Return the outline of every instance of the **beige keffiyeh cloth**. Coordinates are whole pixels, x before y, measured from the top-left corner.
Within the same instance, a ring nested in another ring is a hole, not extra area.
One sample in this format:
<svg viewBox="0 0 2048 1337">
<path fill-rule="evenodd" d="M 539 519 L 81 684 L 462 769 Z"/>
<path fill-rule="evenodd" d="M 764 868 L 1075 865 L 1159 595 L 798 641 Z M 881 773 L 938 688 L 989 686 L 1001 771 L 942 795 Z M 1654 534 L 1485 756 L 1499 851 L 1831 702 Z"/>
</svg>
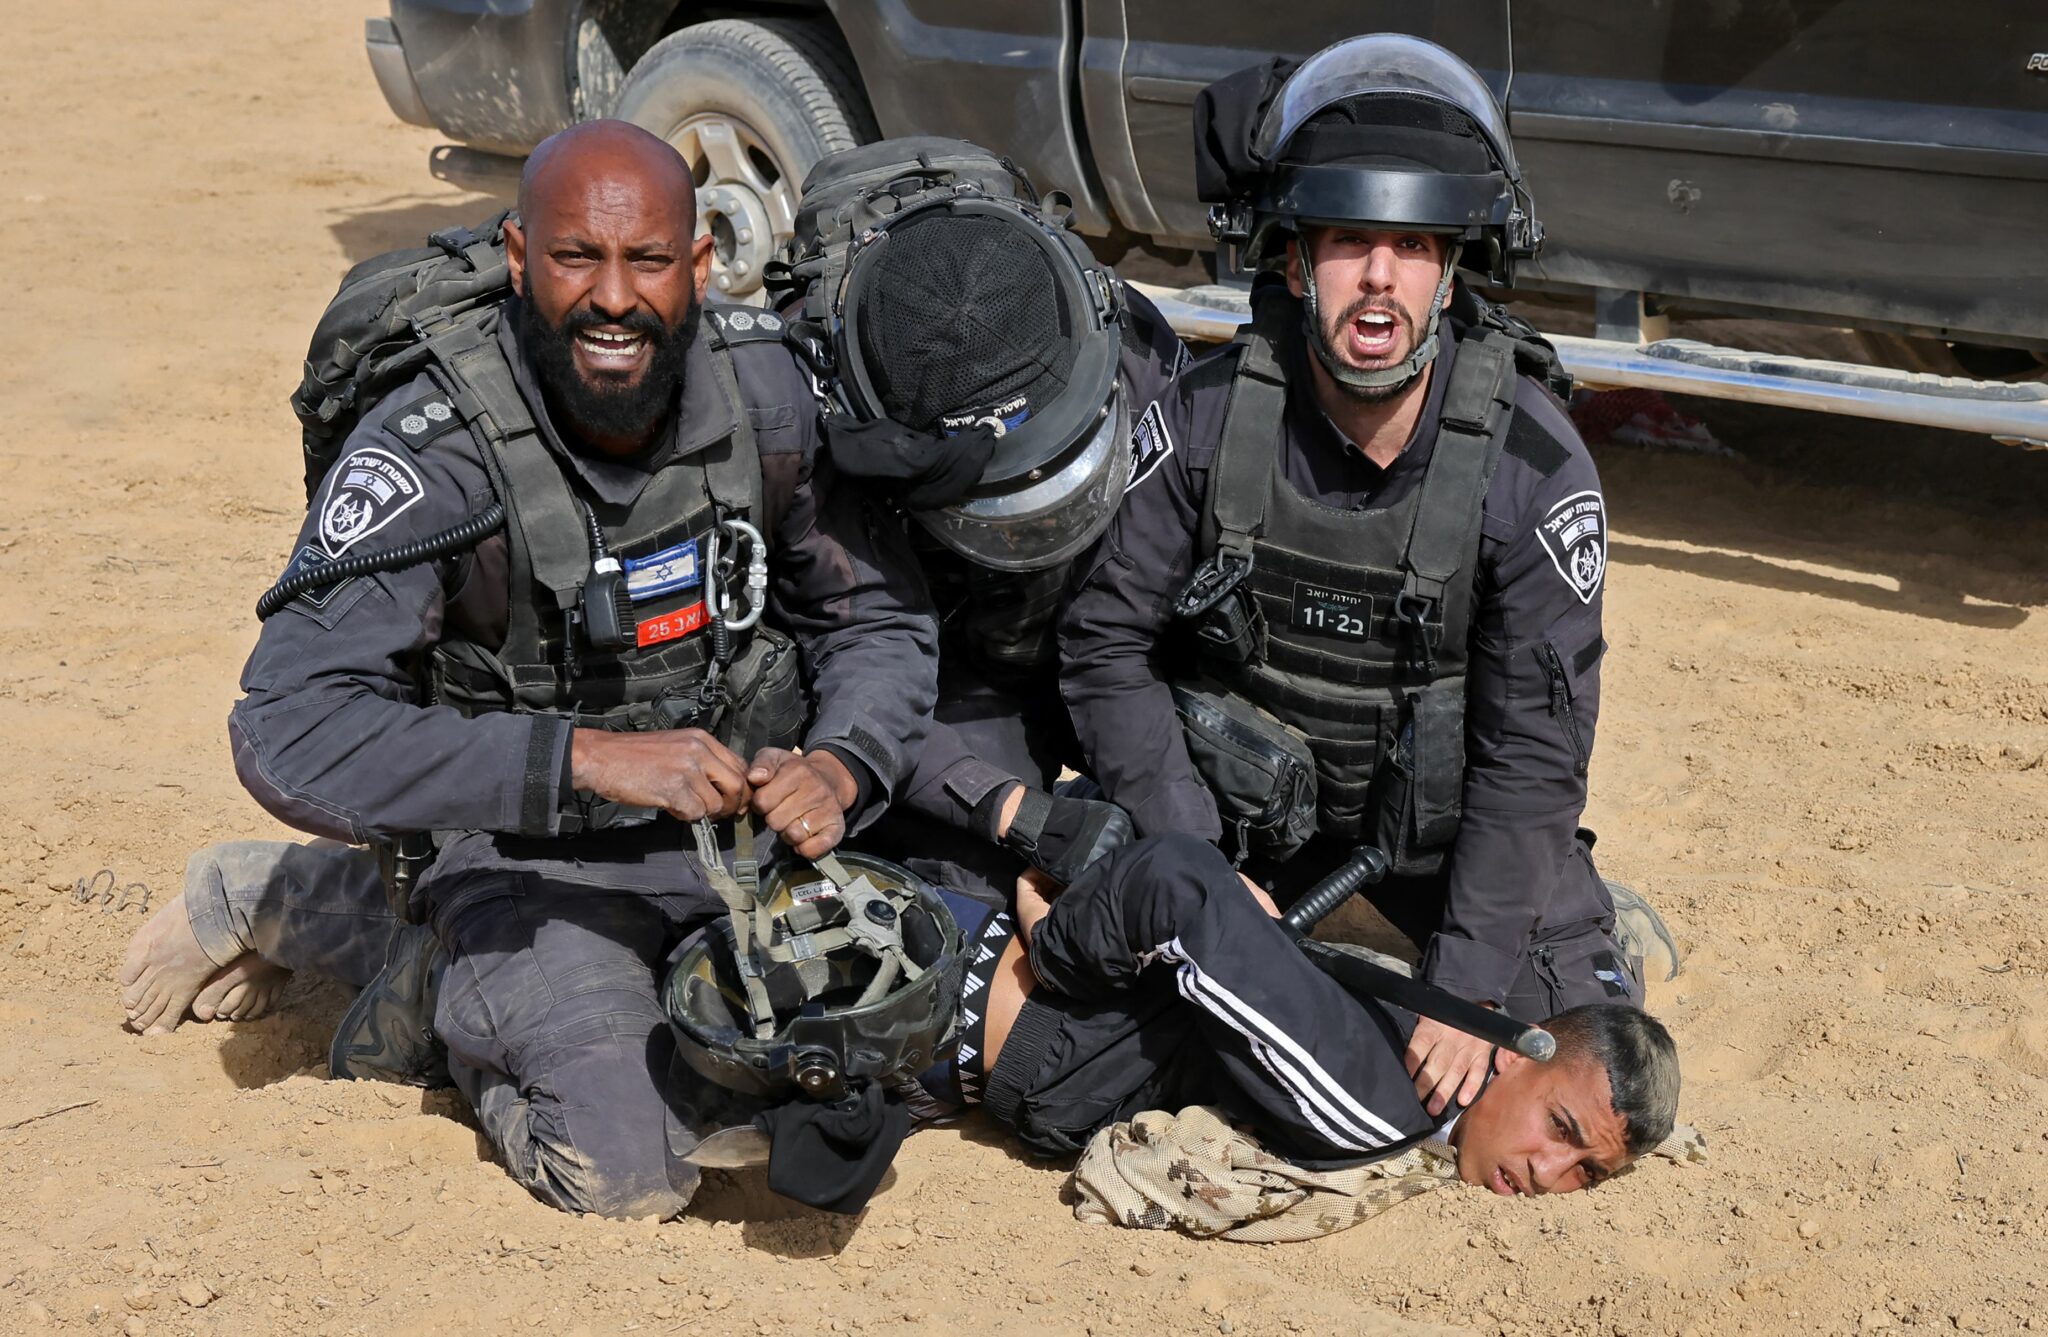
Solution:
<svg viewBox="0 0 2048 1337">
<path fill-rule="evenodd" d="M 1380 1162 L 1337 1170 L 1309 1170 L 1275 1157 L 1230 1124 L 1221 1109 L 1194 1105 L 1175 1115 L 1151 1110 L 1097 1132 L 1084 1151 L 1070 1182 L 1077 1220 L 1148 1229 L 1175 1228 L 1195 1236 L 1250 1242 L 1295 1242 L 1336 1233 L 1456 1178 L 1456 1152 L 1444 1142 L 1426 1142 Z M 1706 1163 L 1705 1141 L 1694 1129 L 1681 1125 L 1651 1153 L 1691 1166 Z"/>
</svg>

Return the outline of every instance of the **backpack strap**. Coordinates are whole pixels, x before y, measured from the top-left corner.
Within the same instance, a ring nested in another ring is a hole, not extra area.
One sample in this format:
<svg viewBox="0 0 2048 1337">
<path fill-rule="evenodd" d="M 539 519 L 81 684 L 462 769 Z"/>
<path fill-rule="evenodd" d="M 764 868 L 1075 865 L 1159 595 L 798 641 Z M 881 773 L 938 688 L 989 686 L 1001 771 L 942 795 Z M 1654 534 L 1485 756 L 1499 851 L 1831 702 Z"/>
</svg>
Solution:
<svg viewBox="0 0 2048 1337">
<path fill-rule="evenodd" d="M 1174 615 L 1188 619 L 1205 613 L 1229 595 L 1252 569 L 1254 541 L 1263 531 L 1287 397 L 1285 374 L 1278 357 L 1279 344 L 1300 311 L 1298 304 L 1269 297 L 1255 305 L 1252 321 L 1240 330 L 1233 342 L 1238 346 L 1221 433 L 1209 472 L 1197 538 L 1201 560 L 1175 602 Z"/>
<path fill-rule="evenodd" d="M 1516 391 L 1514 343 L 1502 334 L 1477 328 L 1460 340 L 1441 409 L 1438 432 L 1422 484 L 1402 563 L 1403 587 L 1396 601 L 1396 617 L 1410 625 L 1417 668 L 1434 673 L 1433 645 L 1443 634 L 1442 613 L 1449 584 L 1469 563 L 1486 491 L 1504 443 Z"/>
<path fill-rule="evenodd" d="M 757 439 L 747 401 L 738 380 L 730 347 L 735 340 L 727 331 L 737 322 L 738 311 L 713 309 L 708 349 L 712 375 L 726 400 L 735 426 L 730 437 L 705 449 L 701 456 L 706 473 L 706 484 L 721 519 L 737 516 L 755 520 L 762 514 L 762 474 Z M 739 342 L 783 341 L 788 332 L 787 322 L 772 313 L 754 313 L 751 327 L 739 329 Z M 764 333 L 761 322 L 774 320 L 774 327 Z"/>
<path fill-rule="evenodd" d="M 1298 304 L 1270 297 L 1256 306 L 1253 320 L 1234 338 L 1241 350 L 1236 361 L 1221 432 L 1206 491 L 1201 537 L 1204 552 L 1227 554 L 1249 565 L 1253 538 L 1264 530 L 1271 472 L 1277 460 L 1276 446 L 1286 405 L 1286 377 L 1278 356 L 1279 346 L 1299 312 Z"/>
<path fill-rule="evenodd" d="M 590 568 L 586 526 L 566 478 L 543 441 L 495 336 L 495 319 L 459 322 L 429 339 L 435 360 L 446 376 L 458 412 L 479 432 L 486 447 L 482 454 L 493 483 L 508 504 L 508 524 L 529 556 L 533 578 L 554 597 L 557 613 L 573 607 Z M 521 621 L 536 617 L 529 600 L 513 599 L 507 645 L 516 644 Z M 538 627 L 523 628 L 538 642 Z"/>
</svg>

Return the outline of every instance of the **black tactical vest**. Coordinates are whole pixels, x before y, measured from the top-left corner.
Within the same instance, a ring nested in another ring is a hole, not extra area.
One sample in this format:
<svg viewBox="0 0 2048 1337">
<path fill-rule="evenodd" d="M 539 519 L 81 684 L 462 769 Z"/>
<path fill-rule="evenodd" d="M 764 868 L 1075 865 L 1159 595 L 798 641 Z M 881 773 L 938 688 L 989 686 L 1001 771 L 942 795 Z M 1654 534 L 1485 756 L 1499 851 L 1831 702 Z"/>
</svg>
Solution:
<svg viewBox="0 0 2048 1337">
<path fill-rule="evenodd" d="M 785 636 L 760 626 L 728 634 L 709 614 L 703 577 L 719 523 L 738 518 L 762 528 L 761 468 L 753 431 L 728 349 L 709 319 L 698 336 L 709 341 L 711 371 L 731 408 L 735 429 L 727 438 L 660 467 L 630 506 L 578 498 L 565 465 L 544 442 L 495 335 L 498 307 L 469 314 L 431 338 L 435 359 L 454 404 L 478 440 L 490 482 L 507 507 L 509 614 L 504 642 L 493 649 L 453 635 L 431 651 L 430 678 L 435 699 L 470 715 L 496 711 L 567 716 L 575 726 L 627 731 L 705 727 L 747 757 L 760 746 L 790 746 L 802 729 L 796 650 Z M 565 615 L 578 608 L 598 554 L 594 520 L 609 554 L 631 571 L 649 559 L 662 559 L 643 588 L 659 591 L 630 605 L 635 646 L 609 653 L 579 645 Z M 564 828 L 595 829 L 650 820 L 653 813 L 598 804 Z"/>
<path fill-rule="evenodd" d="M 1516 343 L 1500 331 L 1477 327 L 1461 337 L 1442 404 L 1438 433 L 1420 485 L 1391 506 L 1358 512 L 1327 507 L 1302 496 L 1283 472 L 1280 435 L 1288 401 L 1281 341 L 1301 339 L 1301 303 L 1278 293 L 1263 296 L 1242 334 L 1221 435 L 1208 480 L 1200 541 L 1211 560 L 1195 581 L 1236 582 L 1196 623 L 1203 671 L 1232 696 L 1263 711 L 1306 744 L 1314 759 L 1317 832 L 1380 845 L 1402 874 L 1434 871 L 1457 830 L 1463 781 L 1465 674 L 1484 496 L 1504 444 L 1516 394 Z"/>
</svg>

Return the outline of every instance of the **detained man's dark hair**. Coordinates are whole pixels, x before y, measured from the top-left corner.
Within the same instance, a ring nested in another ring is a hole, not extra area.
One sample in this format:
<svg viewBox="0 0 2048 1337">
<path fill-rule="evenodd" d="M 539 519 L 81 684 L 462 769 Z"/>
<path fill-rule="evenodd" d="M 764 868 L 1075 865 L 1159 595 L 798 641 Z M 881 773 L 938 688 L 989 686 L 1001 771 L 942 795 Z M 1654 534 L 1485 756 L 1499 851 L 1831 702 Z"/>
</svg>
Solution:
<svg viewBox="0 0 2048 1337">
<path fill-rule="evenodd" d="M 1554 1062 L 1586 1061 L 1600 1064 L 1610 1081 L 1613 1111 L 1625 1122 L 1627 1148 L 1631 1157 L 1642 1155 L 1669 1136 L 1675 1123 L 1680 1089 L 1680 1075 L 1676 1045 L 1663 1024 L 1635 1007 L 1601 1002 L 1570 1009 L 1542 1023 L 1558 1043 Z"/>
</svg>

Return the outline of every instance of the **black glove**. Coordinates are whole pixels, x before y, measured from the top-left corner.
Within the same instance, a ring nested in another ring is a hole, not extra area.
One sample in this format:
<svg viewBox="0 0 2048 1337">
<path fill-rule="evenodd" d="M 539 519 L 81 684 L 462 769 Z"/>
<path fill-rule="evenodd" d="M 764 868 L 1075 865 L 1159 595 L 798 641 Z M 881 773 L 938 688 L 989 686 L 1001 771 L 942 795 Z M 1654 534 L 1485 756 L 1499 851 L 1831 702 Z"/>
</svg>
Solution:
<svg viewBox="0 0 2048 1337">
<path fill-rule="evenodd" d="M 957 502 L 978 481 L 993 452 L 996 436 L 988 425 L 976 424 L 951 437 L 916 431 L 885 417 L 864 422 L 834 410 L 824 417 L 825 432 L 834 464 L 842 474 L 884 485 L 910 510 L 932 510 Z"/>
<path fill-rule="evenodd" d="M 872 1196 L 909 1131 L 910 1116 L 904 1103 L 889 1098 L 880 1086 L 871 1083 L 831 1104 L 799 1100 L 760 1113 L 754 1121 L 771 1139 L 768 1185 L 772 1191 L 805 1205 L 840 1214 L 859 1214 Z"/>
<path fill-rule="evenodd" d="M 1111 802 L 1055 796 L 1028 787 L 1001 843 L 1063 886 L 1072 883 L 1090 864 L 1132 840 L 1133 828 L 1128 814 Z M 992 795 L 999 812 L 1001 799 Z"/>
</svg>

